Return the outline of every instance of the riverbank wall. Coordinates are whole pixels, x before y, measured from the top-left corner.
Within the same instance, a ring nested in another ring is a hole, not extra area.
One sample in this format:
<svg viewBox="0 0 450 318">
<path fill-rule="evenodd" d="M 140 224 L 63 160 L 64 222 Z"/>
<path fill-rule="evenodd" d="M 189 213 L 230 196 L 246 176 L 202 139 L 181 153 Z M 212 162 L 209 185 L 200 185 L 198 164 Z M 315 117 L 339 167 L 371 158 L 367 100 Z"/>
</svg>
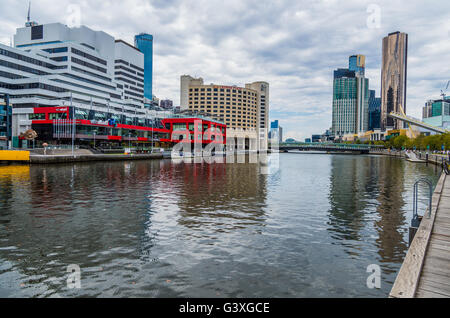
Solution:
<svg viewBox="0 0 450 318">
<path fill-rule="evenodd" d="M 28 151 L 0 151 L 0 163 L 12 163 L 35 164 L 47 164 L 70 163 L 81 162 L 104 161 L 142 160 L 152 160 L 163 159 L 163 153 L 139 154 L 85 154 L 83 153 L 71 155 L 56 155 L 52 154 L 46 155 L 31 153 Z"/>
<path fill-rule="evenodd" d="M 429 154 L 428 155 L 424 152 L 420 152 L 416 151 L 417 152 L 414 152 L 419 160 L 423 160 L 423 163 L 429 163 L 434 164 L 439 166 L 443 166 L 445 162 L 445 160 L 449 160 L 449 158 L 443 155 Z M 381 150 L 372 150 L 368 153 L 370 154 L 377 155 L 381 155 L 399 158 L 407 159 L 406 151 L 400 151 L 383 149 Z"/>
</svg>

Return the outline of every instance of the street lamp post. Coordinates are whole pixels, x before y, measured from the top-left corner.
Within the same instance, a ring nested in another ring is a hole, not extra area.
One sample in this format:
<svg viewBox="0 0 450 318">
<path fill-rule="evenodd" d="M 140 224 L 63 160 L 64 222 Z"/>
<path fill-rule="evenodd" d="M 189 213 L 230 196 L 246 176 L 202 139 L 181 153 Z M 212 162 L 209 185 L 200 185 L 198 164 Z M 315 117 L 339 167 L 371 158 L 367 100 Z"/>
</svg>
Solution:
<svg viewBox="0 0 450 318">
<path fill-rule="evenodd" d="M 96 145 L 96 139 L 95 141 L 96 134 L 96 130 L 93 131 L 94 141 L 94 149 Z"/>
</svg>

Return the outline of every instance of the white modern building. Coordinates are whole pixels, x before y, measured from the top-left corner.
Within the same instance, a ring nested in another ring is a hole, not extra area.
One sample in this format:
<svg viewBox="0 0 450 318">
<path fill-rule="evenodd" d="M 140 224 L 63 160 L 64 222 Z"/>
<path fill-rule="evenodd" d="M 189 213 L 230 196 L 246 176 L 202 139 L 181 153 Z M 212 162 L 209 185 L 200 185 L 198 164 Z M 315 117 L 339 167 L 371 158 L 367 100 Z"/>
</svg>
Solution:
<svg viewBox="0 0 450 318">
<path fill-rule="evenodd" d="M 137 48 L 121 40 L 116 40 L 105 32 L 93 30 L 84 26 L 74 28 L 58 23 L 39 25 L 35 23 L 17 29 L 14 38 L 14 48 L 0 44 L 0 94 L 5 93 L 10 95 L 10 102 L 13 106 L 13 139 L 31 127 L 31 120 L 36 119 L 34 108 L 41 107 L 56 107 L 75 106 L 77 119 L 88 119 L 104 122 L 111 118 L 120 118 L 127 123 L 131 123 L 144 120 L 152 120 L 156 117 L 169 116 L 171 113 L 154 111 L 144 108 L 143 84 L 144 78 L 144 56 Z M 54 119 L 58 119 L 56 113 Z"/>
</svg>

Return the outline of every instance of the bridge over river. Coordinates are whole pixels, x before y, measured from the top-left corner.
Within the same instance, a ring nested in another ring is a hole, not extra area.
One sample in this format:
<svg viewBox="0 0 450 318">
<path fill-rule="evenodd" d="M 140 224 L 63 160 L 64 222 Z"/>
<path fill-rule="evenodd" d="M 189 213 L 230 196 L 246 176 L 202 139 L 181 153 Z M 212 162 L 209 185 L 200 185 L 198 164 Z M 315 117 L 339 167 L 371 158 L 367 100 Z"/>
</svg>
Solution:
<svg viewBox="0 0 450 318">
<path fill-rule="evenodd" d="M 296 143 L 279 143 L 279 150 L 282 152 L 286 152 L 295 150 L 306 151 L 314 150 L 318 151 L 335 152 L 341 152 L 364 153 L 369 153 L 370 150 L 378 149 L 382 149 L 385 147 L 381 145 L 355 144 L 335 143 L 305 143 L 300 142 Z"/>
</svg>

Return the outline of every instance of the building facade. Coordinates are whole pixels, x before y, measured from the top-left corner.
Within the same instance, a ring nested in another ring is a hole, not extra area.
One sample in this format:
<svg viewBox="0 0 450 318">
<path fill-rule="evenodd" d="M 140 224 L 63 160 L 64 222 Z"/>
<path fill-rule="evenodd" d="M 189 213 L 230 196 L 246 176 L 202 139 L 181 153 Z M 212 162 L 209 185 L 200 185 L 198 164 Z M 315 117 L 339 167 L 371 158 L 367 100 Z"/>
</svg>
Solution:
<svg viewBox="0 0 450 318">
<path fill-rule="evenodd" d="M 381 129 L 384 131 L 388 129 L 398 129 L 403 128 L 402 122 L 387 116 L 391 112 L 395 112 L 399 113 L 406 112 L 406 99 L 407 77 L 407 62 L 408 40 L 408 34 L 396 31 L 383 38 L 382 47 L 381 91 Z"/>
<path fill-rule="evenodd" d="M 283 139 L 283 128 L 279 125 L 279 121 L 277 120 L 275 120 L 271 122 L 270 127 L 269 135 L 268 137 L 270 142 L 273 143 L 276 141 L 274 140 L 275 138 L 278 143 L 282 143 Z"/>
<path fill-rule="evenodd" d="M 365 56 L 363 55 L 353 55 L 349 57 L 349 70 L 355 72 L 355 74 L 357 74 L 363 76 L 365 75 Z"/>
<path fill-rule="evenodd" d="M 114 68 L 115 80 L 123 89 L 123 97 L 130 103 L 136 102 L 136 106 L 138 107 L 144 102 L 144 54 L 136 48 L 122 40 L 115 40 L 115 57 Z"/>
<path fill-rule="evenodd" d="M 29 147 L 22 134 L 29 129 L 35 130 L 38 134 L 36 145 L 45 142 L 52 144 L 70 144 L 73 135 L 76 144 L 114 144 L 119 146 L 123 143 L 130 144 L 138 148 L 152 147 L 173 142 L 170 136 L 171 130 L 165 126 L 167 120 L 174 117 L 173 112 L 145 107 L 144 87 L 145 77 L 144 54 L 136 48 L 101 31 L 95 31 L 84 26 L 74 28 L 58 23 L 41 25 L 34 23 L 22 28 L 18 28 L 14 37 L 15 47 L 0 45 L 0 95 L 9 94 L 12 110 L 12 147 Z M 205 121 L 214 129 L 224 130 L 224 124 L 204 117 Z"/>
<path fill-rule="evenodd" d="M 143 89 L 145 98 L 152 100 L 153 96 L 153 35 L 142 33 L 140 34 L 135 36 L 135 47 L 139 49 L 144 55 L 144 87 Z"/>
<path fill-rule="evenodd" d="M 8 149 L 10 145 L 10 139 L 12 129 L 12 125 L 11 121 L 12 115 L 11 108 L 9 104 L 9 95 L 0 95 L 0 150 L 4 149 Z"/>
<path fill-rule="evenodd" d="M 381 125 L 381 98 L 377 97 L 375 97 L 375 90 L 369 90 L 369 125 L 368 129 L 369 131 L 373 131 L 377 129 L 380 129 Z"/>
<path fill-rule="evenodd" d="M 355 134 L 362 133 L 368 130 L 369 122 L 369 114 L 368 110 L 369 98 L 369 80 L 364 77 L 364 57 L 361 55 L 355 55 L 349 57 L 349 62 L 354 70 L 350 70 L 350 64 L 348 69 L 338 69 L 334 71 L 333 88 L 332 130 L 334 136 L 340 138 L 348 134 Z"/>
<path fill-rule="evenodd" d="M 425 106 L 423 110 L 425 116 L 423 116 L 423 121 L 428 124 L 441 128 L 450 129 L 450 96 L 443 99 L 435 100 L 428 101 Z"/>
<path fill-rule="evenodd" d="M 162 100 L 161 99 L 160 104 L 159 106 L 163 109 L 169 110 L 173 109 L 173 101 L 171 100 L 165 99 L 167 100 Z"/>
<path fill-rule="evenodd" d="M 182 75 L 180 79 L 180 106 L 182 110 L 188 109 L 195 112 L 204 113 L 224 122 L 227 126 L 227 139 L 240 137 L 248 139 L 246 146 L 251 149 L 267 149 L 268 136 L 269 86 L 268 82 L 256 82 L 248 84 L 243 87 L 218 85 L 214 84 L 205 85 L 202 78 L 194 78 L 188 75 Z"/>
</svg>

